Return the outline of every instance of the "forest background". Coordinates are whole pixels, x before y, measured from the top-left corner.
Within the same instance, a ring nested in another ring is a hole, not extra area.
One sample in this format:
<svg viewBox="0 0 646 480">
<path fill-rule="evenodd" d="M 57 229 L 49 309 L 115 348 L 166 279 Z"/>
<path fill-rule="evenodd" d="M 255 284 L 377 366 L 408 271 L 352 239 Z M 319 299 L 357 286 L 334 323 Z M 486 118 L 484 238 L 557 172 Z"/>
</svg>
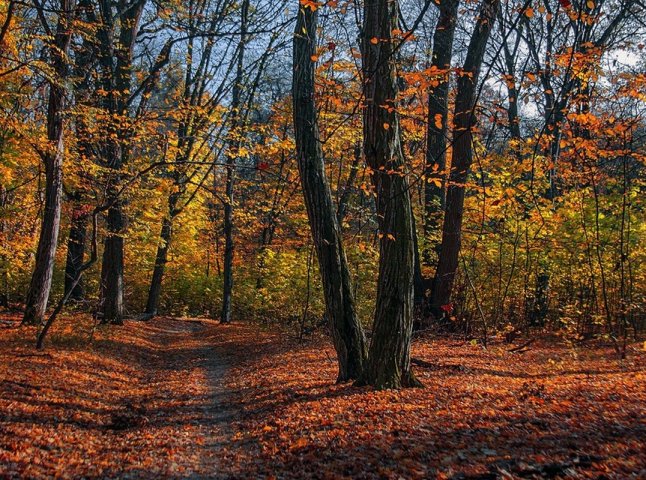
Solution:
<svg viewBox="0 0 646 480">
<path fill-rule="evenodd" d="M 187 2 L 140 0 L 74 0 L 19 2 L 0 0 L 0 306 L 7 308 L 27 303 L 26 321 L 43 321 L 46 307 L 67 296 L 75 309 L 94 312 L 102 321 L 118 323 L 127 317 L 149 318 L 156 314 L 250 320 L 288 329 L 300 336 L 325 325 L 325 304 L 299 178 L 293 120 L 292 85 L 294 25 L 299 10 L 317 11 L 316 46 L 308 61 L 315 67 L 315 95 L 322 153 L 348 261 L 358 318 L 368 327 L 375 312 L 380 243 L 398 240 L 379 229 L 372 169 L 365 160 L 362 120 L 365 102 L 361 39 L 365 18 L 359 2 L 191 0 Z M 513 335 L 549 328 L 573 343 L 597 336 L 610 340 L 619 352 L 644 328 L 646 298 L 644 192 L 646 81 L 644 5 L 636 0 L 561 0 L 486 2 L 401 2 L 388 41 L 395 45 L 397 132 L 405 164 L 386 173 L 407 178 L 414 217 L 416 328 L 439 324 L 485 342 L 493 334 Z M 433 299 L 433 281 L 451 240 L 443 237 L 447 198 L 464 195 L 447 296 Z M 464 137 L 458 120 L 460 80 L 473 79 L 472 115 L 467 122 L 469 162 L 456 169 L 454 148 Z M 480 21 L 493 6 L 484 25 L 489 25 L 477 71 L 469 71 Z M 374 36 L 367 41 L 376 45 L 386 40 Z"/>
</svg>

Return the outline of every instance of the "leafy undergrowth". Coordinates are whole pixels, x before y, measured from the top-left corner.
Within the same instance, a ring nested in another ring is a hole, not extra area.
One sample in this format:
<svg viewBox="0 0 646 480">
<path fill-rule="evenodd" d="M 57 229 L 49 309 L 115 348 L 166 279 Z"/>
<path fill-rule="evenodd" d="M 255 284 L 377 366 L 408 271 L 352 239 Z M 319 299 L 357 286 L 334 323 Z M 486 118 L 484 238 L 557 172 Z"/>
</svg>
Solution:
<svg viewBox="0 0 646 480">
<path fill-rule="evenodd" d="M 576 349 L 536 341 L 525 353 L 509 353 L 510 345 L 496 344 L 487 349 L 454 340 L 417 339 L 413 349 L 417 374 L 427 388 L 384 392 L 332 383 L 336 372 L 332 349 L 325 340 L 316 339 L 300 344 L 249 325 L 220 326 L 209 320 L 161 319 L 146 323 L 129 322 L 123 327 L 96 330 L 93 342 L 87 343 L 92 321 L 83 317 L 67 318 L 57 325 L 46 352 L 33 351 L 33 328 L 17 328 L 17 318 L 5 317 L 0 324 L 0 477 L 203 478 L 474 478 L 646 478 L 644 454 L 646 389 L 645 353 L 636 345 L 623 363 L 608 349 L 600 347 Z"/>
</svg>

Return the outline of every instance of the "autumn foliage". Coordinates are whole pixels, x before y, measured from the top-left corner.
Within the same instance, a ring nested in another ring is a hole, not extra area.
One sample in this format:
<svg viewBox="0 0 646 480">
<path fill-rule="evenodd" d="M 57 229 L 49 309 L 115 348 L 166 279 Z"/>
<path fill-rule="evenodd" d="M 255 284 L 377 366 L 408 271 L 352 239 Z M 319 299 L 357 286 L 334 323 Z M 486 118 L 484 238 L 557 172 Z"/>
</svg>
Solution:
<svg viewBox="0 0 646 480">
<path fill-rule="evenodd" d="M 139 0 L 0 0 L 0 478 L 207 478 L 464 478 L 644 478 L 644 365 L 646 317 L 646 6 L 642 0 Z"/>
</svg>

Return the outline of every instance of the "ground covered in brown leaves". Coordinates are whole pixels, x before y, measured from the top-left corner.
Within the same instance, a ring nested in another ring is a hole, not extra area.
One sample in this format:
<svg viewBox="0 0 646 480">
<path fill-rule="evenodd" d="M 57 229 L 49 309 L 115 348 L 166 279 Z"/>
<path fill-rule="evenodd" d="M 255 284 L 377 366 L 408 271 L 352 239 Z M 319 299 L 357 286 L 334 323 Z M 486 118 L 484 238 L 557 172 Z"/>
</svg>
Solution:
<svg viewBox="0 0 646 480">
<path fill-rule="evenodd" d="M 465 479 L 544 478 L 646 478 L 646 376 L 645 353 L 639 344 L 630 348 L 627 361 L 619 362 L 611 350 L 600 346 L 569 348 L 554 342 L 534 342 L 525 353 L 509 353 L 511 346 L 495 342 L 487 349 L 457 340 L 418 338 L 413 348 L 417 374 L 427 388 L 378 392 L 349 385 L 333 385 L 335 366 L 332 348 L 322 338 L 301 343 L 245 325 L 220 326 L 210 320 L 162 319 L 96 331 L 89 343 L 90 319 L 67 318 L 56 327 L 46 352 L 33 351 L 34 329 L 18 328 L 14 318 L 6 316 L 0 326 L 0 477 L 147 478 L 441 478 Z"/>
</svg>

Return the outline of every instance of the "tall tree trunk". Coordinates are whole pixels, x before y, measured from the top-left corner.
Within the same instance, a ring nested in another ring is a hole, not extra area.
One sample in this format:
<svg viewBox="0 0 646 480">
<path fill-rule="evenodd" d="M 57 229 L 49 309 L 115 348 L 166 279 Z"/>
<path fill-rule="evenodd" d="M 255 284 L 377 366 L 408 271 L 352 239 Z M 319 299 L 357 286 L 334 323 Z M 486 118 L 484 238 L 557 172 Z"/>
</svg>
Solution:
<svg viewBox="0 0 646 480">
<path fill-rule="evenodd" d="M 223 231 L 225 238 L 225 243 L 223 265 L 223 296 L 221 313 L 220 318 L 221 323 L 230 323 L 232 315 L 233 270 L 233 263 L 235 250 L 235 246 L 233 236 L 233 205 L 234 169 L 233 160 L 227 160 L 227 171 L 225 187 L 225 198 L 226 202 L 223 209 Z"/>
<path fill-rule="evenodd" d="M 49 49 L 56 78 L 49 80 L 49 93 L 47 117 L 47 134 L 48 144 L 45 151 L 40 152 L 45 168 L 45 205 L 35 261 L 35 267 L 26 297 L 23 324 L 41 323 L 44 317 L 51 288 L 60 224 L 62 197 L 62 174 L 64 151 L 64 133 L 65 123 L 63 114 L 66 107 L 66 93 L 64 83 L 67 71 L 66 56 L 71 38 L 72 18 L 74 14 L 75 0 L 61 0 L 58 20 L 55 37 Z"/>
<path fill-rule="evenodd" d="M 156 315 L 158 310 L 161 293 L 162 281 L 166 264 L 168 260 L 168 253 L 172 235 L 173 221 L 177 213 L 176 208 L 180 193 L 176 192 L 169 196 L 168 203 L 168 214 L 163 218 L 160 236 L 160 242 L 158 246 L 154 268 L 147 300 L 145 315 L 152 317 Z"/>
<path fill-rule="evenodd" d="M 366 344 L 364 334 L 356 313 L 350 274 L 343 246 L 339 225 L 325 168 L 320 141 L 315 100 L 315 63 L 312 59 L 316 49 L 317 12 L 306 6 L 301 6 L 298 15 L 294 37 L 293 64 L 293 104 L 295 137 L 299 172 L 311 231 L 318 258 L 328 319 L 337 356 L 339 369 L 337 381 L 341 382 L 358 378 L 362 372 L 366 356 Z"/>
<path fill-rule="evenodd" d="M 464 65 L 458 82 L 454 115 L 452 160 L 446 199 L 446 207 L 442 233 L 441 251 L 432 289 L 431 308 L 436 316 L 449 309 L 452 288 L 457 270 L 461 243 L 461 230 L 464 210 L 465 186 L 472 161 L 472 129 L 475 119 L 474 112 L 479 76 L 488 39 L 495 22 L 500 0 L 482 0 L 476 25 L 470 41 Z"/>
<path fill-rule="evenodd" d="M 444 195 L 446 180 L 445 176 L 447 151 L 449 84 L 449 71 L 451 64 L 454 36 L 457 19 L 459 0 L 446 0 L 439 3 L 439 16 L 433 39 L 433 50 L 431 64 L 431 69 L 439 72 L 440 78 L 437 86 L 429 90 L 428 96 L 427 140 L 425 174 L 426 179 L 424 191 L 424 235 L 428 238 L 441 224 L 444 211 L 445 201 Z M 430 249 L 426 248 L 423 252 L 422 259 L 425 265 L 430 266 L 433 256 Z M 435 247 L 439 255 L 439 244 Z"/>
<path fill-rule="evenodd" d="M 244 56 L 246 45 L 246 36 L 249 6 L 249 0 L 244 0 L 241 6 L 240 35 L 235 83 L 233 87 L 231 108 L 232 113 L 230 150 L 227 154 L 226 168 L 225 196 L 223 225 L 224 229 L 225 243 L 223 274 L 223 299 L 220 319 L 222 323 L 230 323 L 232 315 L 233 268 L 235 248 L 233 234 L 233 209 L 236 159 L 241 145 L 241 139 L 243 135 L 241 122 L 242 118 L 240 110 L 242 103 L 241 99 L 244 70 Z"/>
<path fill-rule="evenodd" d="M 0 256 L 0 307 L 9 308 L 9 262 L 7 254 L 3 252 Z M 8 200 L 8 196 L 6 187 L 0 183 L 0 243 L 0 247 L 6 253 L 6 248 L 7 222 L 5 218 L 5 214 L 2 210 L 7 207 Z M 2 151 L 0 146 L 0 155 Z"/>
<path fill-rule="evenodd" d="M 68 240 L 66 265 L 65 274 L 65 286 L 64 295 L 69 295 L 69 300 L 76 301 L 82 301 L 85 293 L 82 279 L 74 284 L 80 269 L 84 262 L 85 246 L 87 234 L 88 216 L 83 210 L 82 206 L 78 203 L 81 198 L 75 198 L 76 205 L 72 213 L 70 232 Z"/>
<path fill-rule="evenodd" d="M 121 194 L 121 177 L 119 170 L 127 163 L 130 152 L 131 131 L 128 115 L 128 94 L 131 90 L 133 54 L 141 17 L 146 0 L 134 0 L 123 7 L 119 14 L 120 29 L 116 47 L 113 47 L 114 26 L 111 6 L 103 6 L 102 48 L 109 52 L 114 52 L 116 60 L 112 71 L 113 58 L 104 58 L 108 97 L 110 112 L 114 114 L 120 124 L 113 126 L 117 138 L 109 140 L 105 153 L 107 157 L 106 166 L 113 171 L 109 184 L 106 202 L 109 206 L 106 222 L 108 233 L 105 239 L 101 273 L 101 313 L 102 323 L 122 324 L 124 313 L 124 241 L 125 219 Z"/>
<path fill-rule="evenodd" d="M 366 0 L 364 4 L 364 18 L 362 48 L 364 91 L 364 150 L 367 164 L 372 170 L 372 182 L 375 189 L 380 242 L 379 274 L 373 331 L 368 360 L 359 383 L 372 385 L 378 388 L 396 388 L 419 385 L 412 372 L 410 362 L 410 347 L 412 334 L 414 253 L 413 220 L 408 179 L 400 141 L 399 120 L 397 110 L 397 76 L 394 56 L 395 46 L 391 31 L 398 29 L 398 2 L 393 0 Z"/>
<path fill-rule="evenodd" d="M 65 101 L 63 90 L 50 84 L 50 90 L 48 114 L 48 140 L 55 144 L 54 151 L 45 153 L 43 160 L 45 164 L 45 205 L 35 260 L 35 267 L 31 280 L 25 303 L 25 310 L 23 320 L 23 324 L 33 324 L 42 322 L 49 297 L 53 277 L 54 265 L 60 225 L 62 197 L 62 169 L 64 149 L 63 144 L 63 122 L 61 116 Z M 59 136 L 57 144 L 55 137 Z"/>
</svg>

